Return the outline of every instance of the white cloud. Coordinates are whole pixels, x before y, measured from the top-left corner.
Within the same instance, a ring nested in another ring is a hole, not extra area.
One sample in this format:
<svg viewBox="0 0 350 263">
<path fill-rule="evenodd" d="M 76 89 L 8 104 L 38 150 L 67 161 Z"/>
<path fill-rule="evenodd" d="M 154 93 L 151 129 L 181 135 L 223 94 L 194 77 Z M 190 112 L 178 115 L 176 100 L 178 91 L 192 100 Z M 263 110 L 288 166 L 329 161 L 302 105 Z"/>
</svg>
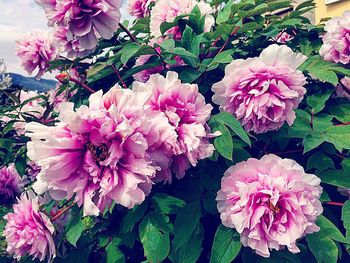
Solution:
<svg viewBox="0 0 350 263">
<path fill-rule="evenodd" d="M 8 71 L 22 74 L 28 76 L 28 75 L 20 66 L 17 58 L 15 54 L 15 41 L 20 38 L 23 34 L 27 34 L 36 30 L 50 30 L 47 26 L 47 21 L 43 9 L 34 2 L 34 0 L 0 0 L 0 8 L 1 12 L 0 19 L 0 58 L 4 58 L 8 67 Z M 130 19 L 130 17 L 127 13 L 125 6 L 121 10 L 123 18 Z M 53 78 L 53 75 L 45 75 L 45 77 Z"/>
</svg>

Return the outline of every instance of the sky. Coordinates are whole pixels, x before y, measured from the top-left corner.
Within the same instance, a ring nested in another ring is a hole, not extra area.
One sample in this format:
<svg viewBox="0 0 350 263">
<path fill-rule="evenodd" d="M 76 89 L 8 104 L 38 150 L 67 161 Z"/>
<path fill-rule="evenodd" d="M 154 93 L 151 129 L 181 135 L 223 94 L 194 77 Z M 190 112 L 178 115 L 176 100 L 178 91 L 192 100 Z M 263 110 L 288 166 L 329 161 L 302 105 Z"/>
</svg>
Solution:
<svg viewBox="0 0 350 263">
<path fill-rule="evenodd" d="M 0 8 L 1 12 L 0 19 L 0 58 L 4 59 L 8 69 L 8 72 L 18 73 L 27 76 L 29 75 L 21 68 L 18 60 L 15 54 L 15 41 L 24 35 L 36 30 L 43 30 L 45 31 L 50 30 L 47 26 L 47 21 L 43 9 L 34 2 L 34 0 L 0 0 Z M 128 17 L 125 6 L 125 3 L 121 11 L 123 17 Z M 45 75 L 44 78 L 53 78 L 53 75 Z"/>
</svg>

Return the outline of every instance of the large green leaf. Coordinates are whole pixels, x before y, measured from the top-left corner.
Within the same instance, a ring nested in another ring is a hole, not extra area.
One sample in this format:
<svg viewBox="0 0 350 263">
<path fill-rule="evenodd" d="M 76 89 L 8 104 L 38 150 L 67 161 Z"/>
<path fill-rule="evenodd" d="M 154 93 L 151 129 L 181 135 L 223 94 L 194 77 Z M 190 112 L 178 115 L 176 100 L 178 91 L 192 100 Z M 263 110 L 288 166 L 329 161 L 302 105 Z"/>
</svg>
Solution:
<svg viewBox="0 0 350 263">
<path fill-rule="evenodd" d="M 163 213 L 168 214 L 174 214 L 178 212 L 179 210 L 179 208 L 181 208 L 185 206 L 186 202 L 182 200 L 172 196 L 162 193 L 157 193 L 157 194 L 153 196 L 152 200 L 154 205 L 162 211 Z"/>
<path fill-rule="evenodd" d="M 233 261 L 237 256 L 241 248 L 240 236 L 234 229 L 230 228 L 220 225 L 217 230 L 215 235 L 211 253 L 210 263 L 229 263 Z"/>
</svg>

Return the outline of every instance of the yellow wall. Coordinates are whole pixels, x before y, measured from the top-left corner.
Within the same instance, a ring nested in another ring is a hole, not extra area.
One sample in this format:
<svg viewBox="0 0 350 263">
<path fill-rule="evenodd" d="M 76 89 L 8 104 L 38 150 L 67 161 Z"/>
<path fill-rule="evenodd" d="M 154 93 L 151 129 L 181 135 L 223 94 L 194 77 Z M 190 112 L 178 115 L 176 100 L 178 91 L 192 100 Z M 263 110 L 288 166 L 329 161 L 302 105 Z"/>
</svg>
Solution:
<svg viewBox="0 0 350 263">
<path fill-rule="evenodd" d="M 318 23 L 322 18 L 338 16 L 342 15 L 342 13 L 346 10 L 350 10 L 350 0 L 341 0 L 341 1 L 330 4 L 325 4 L 326 0 L 315 0 L 316 4 L 315 15 L 315 22 Z"/>
</svg>

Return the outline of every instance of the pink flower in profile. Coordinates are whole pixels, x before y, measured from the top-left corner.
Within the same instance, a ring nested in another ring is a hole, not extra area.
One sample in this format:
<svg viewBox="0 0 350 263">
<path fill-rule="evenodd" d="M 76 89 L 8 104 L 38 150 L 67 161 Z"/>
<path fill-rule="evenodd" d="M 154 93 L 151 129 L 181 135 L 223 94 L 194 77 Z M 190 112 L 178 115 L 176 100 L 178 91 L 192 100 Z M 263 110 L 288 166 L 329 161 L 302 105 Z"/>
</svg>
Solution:
<svg viewBox="0 0 350 263">
<path fill-rule="evenodd" d="M 150 76 L 157 73 L 161 73 L 164 69 L 163 65 L 159 65 L 154 67 L 143 70 L 133 75 L 136 81 L 145 82 L 149 80 Z M 149 61 L 152 56 L 153 55 L 142 55 L 136 60 L 135 65 L 135 67 L 144 65 Z M 156 39 L 152 39 L 149 44 L 149 45 L 154 47 L 159 54 L 161 54 L 161 49 L 158 45 L 156 48 L 155 44 L 161 44 L 164 40 L 163 38 L 160 38 Z M 166 67 L 168 69 L 174 68 L 179 66 L 184 65 L 184 61 L 178 56 L 175 56 L 174 60 L 175 59 L 176 63 L 172 65 L 167 64 Z"/>
<path fill-rule="evenodd" d="M 274 39 L 277 43 L 284 44 L 294 39 L 294 36 L 291 35 L 284 31 L 282 31 L 277 34 L 277 35 Z"/>
<path fill-rule="evenodd" d="M 220 110 L 229 112 L 235 116 L 240 121 L 247 131 L 252 131 L 256 133 L 262 133 L 273 130 L 277 130 L 286 122 L 291 126 L 295 119 L 295 111 L 307 90 L 303 87 L 306 83 L 306 77 L 296 68 L 305 61 L 307 57 L 301 54 L 295 54 L 288 46 L 279 46 L 275 44 L 263 50 L 260 56 L 255 58 L 249 58 L 245 60 L 239 59 L 233 61 L 225 68 L 225 76 L 223 80 L 213 85 L 212 89 L 214 92 L 213 101 L 220 106 Z"/>
<path fill-rule="evenodd" d="M 303 168 L 292 159 L 283 159 L 275 155 L 271 154 L 263 156 L 260 160 L 252 158 L 232 166 L 226 171 L 221 183 L 221 188 L 217 196 L 217 206 L 220 213 L 222 222 L 226 227 L 235 228 L 241 236 L 241 241 L 244 246 L 248 246 L 255 250 L 257 254 L 266 257 L 270 256 L 270 249 L 279 250 L 286 246 L 293 254 L 299 252 L 296 241 L 306 235 L 318 231 L 319 227 L 315 223 L 318 216 L 322 214 L 323 208 L 319 200 L 322 190 L 320 186 L 321 180 L 314 175 L 305 173 Z"/>
<path fill-rule="evenodd" d="M 185 172 L 191 165 L 196 167 L 197 161 L 212 156 L 214 146 L 208 142 L 210 136 L 206 123 L 210 117 L 212 106 L 206 103 L 205 98 L 199 93 L 197 84 L 182 84 L 176 72 L 168 72 L 166 78 L 158 74 L 152 75 L 146 83 L 134 82 L 133 86 L 133 90 L 140 93 L 145 93 L 147 98 L 145 105 L 145 110 L 153 112 L 160 112 L 166 116 L 169 128 L 164 133 L 164 138 L 155 140 L 150 145 L 153 149 L 153 160 L 163 169 L 157 176 L 156 181 L 162 181 L 171 182 L 171 169 L 175 172 L 177 178 L 182 178 L 185 174 Z"/>
<path fill-rule="evenodd" d="M 0 199 L 1 203 L 5 203 L 9 201 L 14 199 L 16 195 L 20 193 L 22 188 L 21 183 L 21 178 L 19 174 L 17 172 L 13 163 L 7 167 L 5 166 L 1 168 L 0 169 Z"/>
<path fill-rule="evenodd" d="M 62 52 L 66 52 L 68 57 L 73 57 L 71 58 L 79 57 L 83 57 L 93 52 L 95 48 L 91 49 L 86 49 L 82 47 L 79 40 L 74 38 L 72 34 L 68 29 L 68 27 L 58 26 L 55 29 L 53 36 L 55 41 L 59 44 L 62 50 Z"/>
<path fill-rule="evenodd" d="M 33 32 L 32 34 L 24 36 L 24 37 L 16 42 L 16 54 L 20 60 L 21 66 L 30 74 L 37 70 L 36 78 L 40 79 L 41 77 L 49 67 L 49 62 L 54 60 L 57 56 L 57 49 L 51 36 L 43 32 Z"/>
<path fill-rule="evenodd" d="M 213 10 L 209 4 L 203 1 L 191 0 L 159 0 L 152 9 L 151 13 L 150 24 L 150 31 L 152 36 L 156 38 L 163 36 L 161 32 L 160 27 L 163 22 L 174 22 L 176 17 L 180 15 L 186 14 L 190 14 L 196 5 L 200 8 L 201 15 L 205 17 L 204 24 L 204 32 L 209 32 L 214 24 Z M 181 33 L 179 27 L 175 26 L 167 31 L 165 34 L 171 34 L 174 39 L 181 39 Z"/>
<path fill-rule="evenodd" d="M 344 98 L 350 100 L 350 78 L 348 77 L 344 77 L 344 78 L 340 80 L 340 82 L 335 88 L 336 93 L 337 97 Z"/>
<path fill-rule="evenodd" d="M 73 39 L 67 38 L 70 40 L 78 40 L 81 47 L 88 50 L 96 48 L 97 42 L 97 38 L 100 36 L 106 39 L 109 39 L 113 37 L 114 33 L 118 28 L 118 24 L 121 17 L 120 9 L 123 2 L 122 0 L 91 0 L 87 1 L 83 0 L 58 0 L 54 1 L 40 0 L 35 1 L 44 8 L 48 17 L 50 26 L 54 26 L 67 27 L 68 33 Z"/>
<path fill-rule="evenodd" d="M 69 199 L 75 196 L 75 200 L 79 206 L 83 206 L 84 215 L 97 215 L 111 205 L 113 201 L 126 207 L 131 208 L 136 205 L 142 203 L 151 190 L 152 184 L 151 179 L 159 168 L 152 165 L 148 151 L 148 142 L 146 138 L 152 128 L 150 120 L 143 110 L 144 99 L 130 90 L 122 89 L 118 86 L 113 88 L 103 96 L 101 91 L 92 94 L 89 99 L 90 107 L 82 106 L 75 110 L 73 102 L 60 104 L 58 122 L 55 126 L 48 127 L 38 123 L 29 123 L 26 127 L 26 135 L 32 139 L 28 144 L 28 157 L 42 168 L 35 188 L 44 191 L 54 192 L 56 196 Z"/>
<path fill-rule="evenodd" d="M 46 259 L 49 261 L 54 257 L 56 252 L 55 245 L 52 235 L 54 234 L 54 228 L 48 217 L 44 213 L 40 212 L 40 204 L 38 198 L 33 195 L 33 193 L 23 193 L 18 201 L 18 203 L 13 206 L 14 211 L 13 213 L 9 213 L 3 218 L 8 221 L 2 234 L 6 237 L 6 241 L 8 246 L 6 251 L 10 254 L 14 256 L 14 258 L 18 260 L 24 256 L 29 255 L 42 261 Z"/>
<path fill-rule="evenodd" d="M 334 17 L 326 22 L 325 29 L 326 33 L 323 37 L 323 44 L 320 50 L 320 54 L 325 60 L 337 63 L 348 64 L 350 61 L 350 11 L 345 11 L 342 17 Z"/>
<path fill-rule="evenodd" d="M 131 15 L 136 17 L 137 18 L 142 18 L 146 17 L 150 15 L 150 6 L 151 4 L 156 2 L 156 0 L 128 0 L 127 5 L 128 11 Z"/>
</svg>

